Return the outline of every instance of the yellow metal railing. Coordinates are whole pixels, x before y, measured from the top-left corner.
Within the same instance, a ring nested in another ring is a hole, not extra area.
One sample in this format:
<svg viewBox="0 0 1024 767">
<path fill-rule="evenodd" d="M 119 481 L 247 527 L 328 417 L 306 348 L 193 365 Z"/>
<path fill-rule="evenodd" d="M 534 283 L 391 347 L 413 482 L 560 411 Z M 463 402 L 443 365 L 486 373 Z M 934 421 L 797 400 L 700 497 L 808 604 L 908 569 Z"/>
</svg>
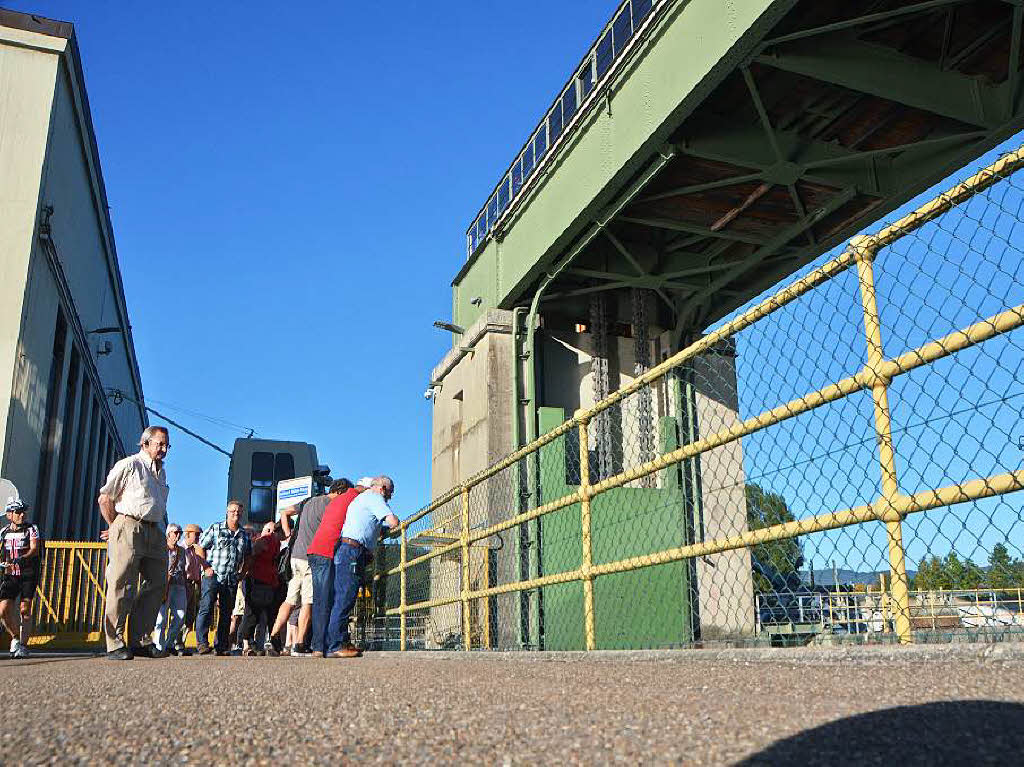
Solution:
<svg viewBox="0 0 1024 767">
<path fill-rule="evenodd" d="M 40 581 L 33 604 L 34 629 L 30 644 L 52 647 L 75 647 L 99 644 L 103 642 L 103 619 L 105 595 L 106 542 L 47 541 L 44 546 Z"/>
<path fill-rule="evenodd" d="M 1024 167 L 1024 148 L 1020 148 L 874 235 L 855 237 L 838 257 L 802 277 L 721 327 L 693 343 L 590 408 L 580 410 L 557 427 L 445 493 L 401 523 L 400 563 L 384 575 L 400 575 L 399 603 L 385 612 L 401 618 L 400 647 L 407 649 L 406 618 L 411 612 L 459 604 L 463 647 L 471 649 L 470 606 L 478 600 L 489 611 L 489 599 L 496 595 L 582 581 L 585 648 L 595 649 L 595 617 L 602 606 L 595 599 L 595 581 L 600 577 L 865 523 L 883 522 L 887 533 L 890 592 L 886 607 L 900 643 L 912 642 L 914 615 L 908 578 L 903 526 L 906 516 L 934 508 L 1006 494 L 1024 488 L 1024 470 L 1011 471 L 912 494 L 902 493 L 897 473 L 889 393 L 893 379 L 1024 326 L 1024 305 L 1011 306 L 936 340 L 930 341 L 892 358 L 886 355 L 875 283 L 875 263 L 884 249 Z M 880 495 L 864 504 L 640 555 L 594 564 L 591 503 L 597 496 L 861 391 L 870 392 L 873 405 Z M 855 266 L 863 318 L 866 364 L 853 374 L 632 467 L 591 484 L 587 427 L 618 403 L 734 337 L 738 333 Z M 472 588 L 470 546 L 578 503 L 580 510 L 580 565 L 557 573 Z M 578 488 L 555 499 L 523 510 L 495 523 L 476 528 L 470 526 L 470 492 L 490 479 L 575 430 L 578 434 L 580 476 Z M 418 601 L 408 599 L 408 574 L 411 568 L 457 553 L 461 574 L 459 591 Z M 436 514 L 453 502 L 460 503 L 458 514 L 434 523 L 432 530 L 441 530 L 455 517 L 461 522 L 456 540 L 409 559 L 410 527 L 431 514 Z"/>
<path fill-rule="evenodd" d="M 880 590 L 858 592 L 830 590 L 800 594 L 758 594 L 759 623 L 766 632 L 779 631 L 781 627 L 802 626 L 822 635 L 846 634 L 868 637 L 874 635 L 895 633 L 892 592 Z M 1010 630 L 1024 639 L 1024 588 L 914 590 L 908 591 L 909 619 L 914 630 L 920 632 L 940 633 L 973 628 Z"/>
</svg>

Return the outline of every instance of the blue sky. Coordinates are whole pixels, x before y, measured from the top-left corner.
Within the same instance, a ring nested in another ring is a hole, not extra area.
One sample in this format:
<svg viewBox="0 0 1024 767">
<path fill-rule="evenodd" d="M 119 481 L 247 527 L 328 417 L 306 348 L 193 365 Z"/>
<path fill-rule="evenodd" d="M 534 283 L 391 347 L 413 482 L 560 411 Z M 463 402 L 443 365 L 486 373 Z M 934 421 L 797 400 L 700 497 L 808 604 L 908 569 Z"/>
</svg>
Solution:
<svg viewBox="0 0 1024 767">
<path fill-rule="evenodd" d="M 152 405 L 229 449 L 239 432 L 163 406 L 166 402 L 256 429 L 257 436 L 310 441 L 339 477 L 389 472 L 396 480 L 395 510 L 402 516 L 421 506 L 429 494 L 430 404 L 422 397 L 430 372 L 449 346 L 451 338 L 431 323 L 451 317 L 451 281 L 465 257 L 464 231 L 506 166 L 617 4 L 608 0 L 493 2 L 304 3 L 291 10 L 278 3 L 131 3 L 8 0 L 8 7 L 76 23 L 146 398 Z M 228 459 L 175 431 L 168 464 L 171 518 L 207 524 L 223 515 Z"/>
</svg>

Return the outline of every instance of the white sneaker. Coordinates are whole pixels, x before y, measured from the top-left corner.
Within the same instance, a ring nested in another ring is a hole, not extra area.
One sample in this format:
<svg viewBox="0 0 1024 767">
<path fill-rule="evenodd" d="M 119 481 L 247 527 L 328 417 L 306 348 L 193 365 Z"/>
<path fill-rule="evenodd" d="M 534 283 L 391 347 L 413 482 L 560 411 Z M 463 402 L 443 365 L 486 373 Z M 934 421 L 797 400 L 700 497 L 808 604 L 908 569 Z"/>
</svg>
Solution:
<svg viewBox="0 0 1024 767">
<path fill-rule="evenodd" d="M 13 654 L 13 658 L 26 658 L 30 657 L 30 652 L 26 646 L 19 643 L 17 650 Z"/>
<path fill-rule="evenodd" d="M 20 642 L 16 639 L 12 639 L 9 650 L 12 657 L 17 650 L 19 646 Z"/>
</svg>

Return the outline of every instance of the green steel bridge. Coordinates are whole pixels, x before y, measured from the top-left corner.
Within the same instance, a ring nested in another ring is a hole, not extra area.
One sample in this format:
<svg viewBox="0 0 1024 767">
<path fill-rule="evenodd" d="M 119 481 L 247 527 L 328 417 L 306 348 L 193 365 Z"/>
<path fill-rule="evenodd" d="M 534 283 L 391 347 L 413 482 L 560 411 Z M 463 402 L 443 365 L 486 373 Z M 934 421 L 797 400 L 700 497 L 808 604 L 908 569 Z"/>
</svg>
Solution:
<svg viewBox="0 0 1024 767">
<path fill-rule="evenodd" d="M 642 288 L 657 293 L 657 326 L 675 329 L 677 339 L 700 330 L 1020 130 L 1023 124 L 1020 91 L 1022 4 L 1013 0 L 666 0 L 624 0 L 468 227 L 468 258 L 454 280 L 453 320 L 466 328 L 488 307 L 543 306 L 543 314 L 585 319 L 590 296 Z"/>
</svg>

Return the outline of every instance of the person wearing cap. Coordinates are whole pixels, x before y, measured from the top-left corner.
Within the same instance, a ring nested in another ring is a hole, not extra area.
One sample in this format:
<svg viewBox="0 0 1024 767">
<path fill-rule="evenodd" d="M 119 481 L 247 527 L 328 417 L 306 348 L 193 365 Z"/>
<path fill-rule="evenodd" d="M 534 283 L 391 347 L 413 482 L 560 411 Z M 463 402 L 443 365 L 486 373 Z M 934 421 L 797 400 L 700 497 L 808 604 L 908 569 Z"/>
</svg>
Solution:
<svg viewBox="0 0 1024 767">
<path fill-rule="evenodd" d="M 372 559 L 382 527 L 390 529 L 398 527 L 400 523 L 387 504 L 394 492 L 394 484 L 390 477 L 382 475 L 372 479 L 368 490 L 352 500 L 348 507 L 333 556 L 335 580 L 333 601 L 328 628 L 328 645 L 324 655 L 334 658 L 359 657 L 362 653 L 350 642 L 349 620 L 357 598 L 366 565 Z"/>
<path fill-rule="evenodd" d="M 40 536 L 37 526 L 26 521 L 27 505 L 16 499 L 10 499 L 5 506 L 8 524 L 0 528 L 0 562 L 2 566 L 0 573 L 0 619 L 12 638 L 10 649 L 11 656 L 15 658 L 29 657 L 27 646 L 31 631 L 32 600 L 38 584 L 40 569 Z"/>
<path fill-rule="evenodd" d="M 160 658 L 162 654 L 152 645 L 151 636 L 167 582 L 167 548 L 165 538 L 168 490 L 164 462 L 169 446 L 168 430 L 162 426 L 149 426 L 143 432 L 139 440 L 140 451 L 115 463 L 99 493 L 98 502 L 101 514 L 109 527 L 106 579 L 107 583 L 104 628 L 108 658 L 112 660 L 130 660 L 136 655 Z M 125 638 L 126 627 L 131 635 Z"/>
<path fill-rule="evenodd" d="M 359 480 L 356 486 L 342 493 L 330 502 L 307 550 L 307 559 L 313 582 L 312 632 L 309 644 L 313 657 L 324 657 L 327 648 L 328 626 L 334 599 L 334 553 L 344 525 L 348 508 L 353 500 L 370 487 L 372 478 L 366 477 Z"/>
<path fill-rule="evenodd" d="M 307 550 L 320 525 L 329 503 L 354 485 L 347 478 L 341 478 L 331 483 L 328 494 L 314 496 L 303 501 L 299 505 L 283 510 L 281 520 L 289 535 L 293 517 L 297 515 L 298 520 L 290 548 L 290 561 L 291 577 L 288 581 L 286 597 L 278 611 L 272 631 L 273 636 L 279 636 L 288 623 L 293 610 L 301 605 L 298 617 L 297 637 L 289 652 L 296 655 L 306 655 L 309 651 L 306 636 L 309 631 L 313 611 L 314 593 L 312 576 L 307 559 Z"/>
<path fill-rule="evenodd" d="M 198 525 L 192 523 L 185 526 L 184 531 L 186 609 L 180 633 L 174 643 L 174 650 L 179 655 L 189 654 L 184 645 L 189 631 L 194 631 L 199 602 L 200 589 L 203 571 L 209 565 L 197 552 L 199 539 L 202 533 L 202 528 Z"/>
<path fill-rule="evenodd" d="M 173 523 L 167 526 L 166 541 L 168 555 L 167 574 L 167 582 L 164 600 L 159 609 L 153 632 L 153 642 L 158 652 L 166 654 L 176 643 L 185 617 L 186 601 L 186 550 L 178 544 L 183 532 L 181 526 Z"/>
</svg>

